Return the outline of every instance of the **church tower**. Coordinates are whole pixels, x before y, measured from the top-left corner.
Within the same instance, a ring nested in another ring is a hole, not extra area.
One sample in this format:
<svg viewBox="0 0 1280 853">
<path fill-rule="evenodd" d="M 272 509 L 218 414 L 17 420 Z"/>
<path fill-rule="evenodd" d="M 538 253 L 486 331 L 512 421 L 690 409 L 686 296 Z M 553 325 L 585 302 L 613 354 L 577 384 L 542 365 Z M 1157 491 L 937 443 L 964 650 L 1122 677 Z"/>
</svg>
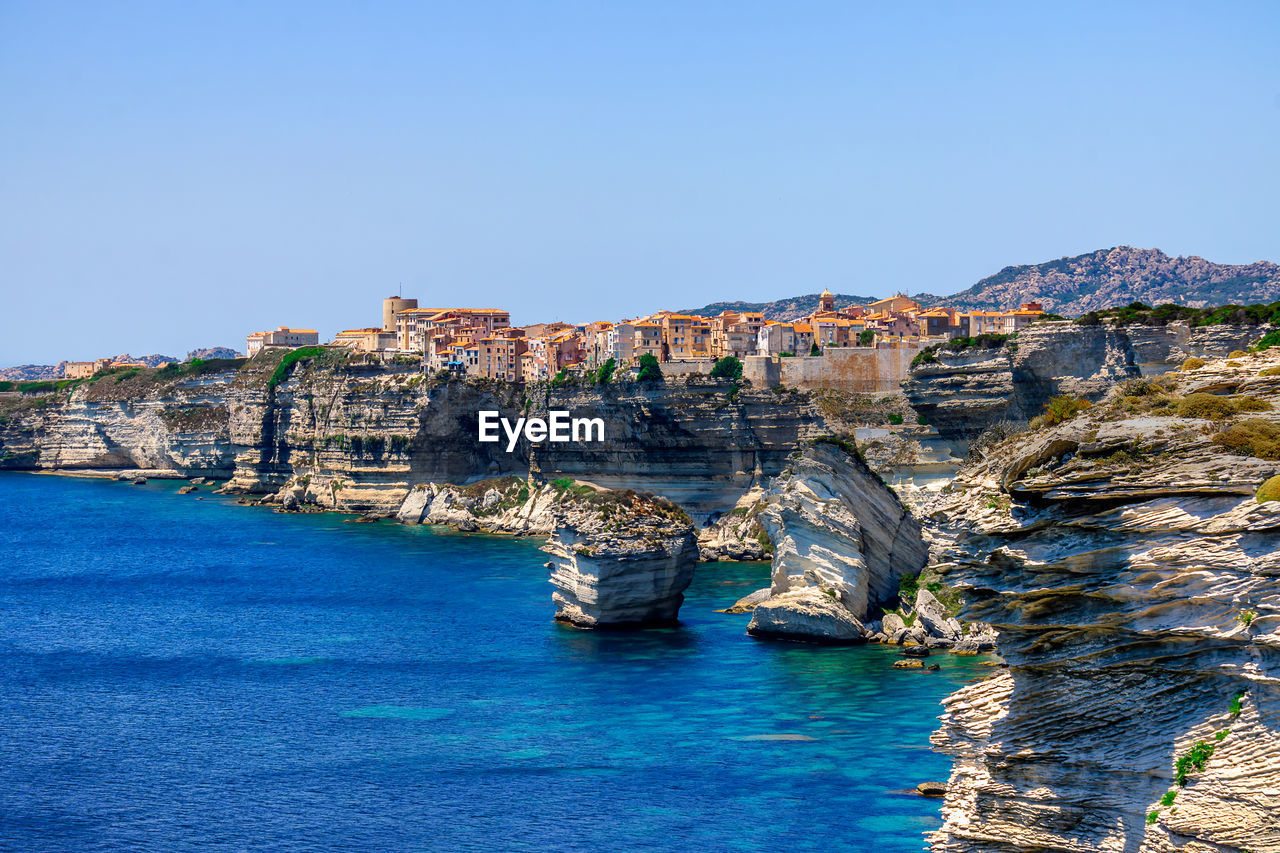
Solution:
<svg viewBox="0 0 1280 853">
<path fill-rule="evenodd" d="M 819 299 L 819 312 L 829 312 L 834 311 L 834 296 L 825 288 Z"/>
</svg>

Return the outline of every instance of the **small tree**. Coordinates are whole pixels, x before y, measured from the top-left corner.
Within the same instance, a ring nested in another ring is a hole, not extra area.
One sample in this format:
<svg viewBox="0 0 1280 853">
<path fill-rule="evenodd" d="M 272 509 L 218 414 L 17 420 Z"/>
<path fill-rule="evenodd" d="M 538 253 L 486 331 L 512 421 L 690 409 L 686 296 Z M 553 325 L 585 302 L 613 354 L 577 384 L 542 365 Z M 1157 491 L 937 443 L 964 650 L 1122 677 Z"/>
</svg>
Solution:
<svg viewBox="0 0 1280 853">
<path fill-rule="evenodd" d="M 811 345 L 810 356 L 816 356 L 821 355 L 819 345 L 815 342 Z"/>
<path fill-rule="evenodd" d="M 864 330 L 859 333 L 857 339 L 858 346 L 870 346 L 873 344 L 875 334 L 873 330 Z"/>
<path fill-rule="evenodd" d="M 716 361 L 709 375 L 714 378 L 727 379 L 736 381 L 741 379 L 743 372 L 743 366 L 739 359 L 733 356 L 726 356 Z"/>
<path fill-rule="evenodd" d="M 616 362 L 614 358 L 610 357 L 597 369 L 595 377 L 596 381 L 600 384 L 609 384 L 616 369 Z"/>
<path fill-rule="evenodd" d="M 648 352 L 639 357 L 638 361 L 639 369 L 637 376 L 638 380 L 644 382 L 659 382 L 663 381 L 663 375 L 657 358 Z"/>
</svg>

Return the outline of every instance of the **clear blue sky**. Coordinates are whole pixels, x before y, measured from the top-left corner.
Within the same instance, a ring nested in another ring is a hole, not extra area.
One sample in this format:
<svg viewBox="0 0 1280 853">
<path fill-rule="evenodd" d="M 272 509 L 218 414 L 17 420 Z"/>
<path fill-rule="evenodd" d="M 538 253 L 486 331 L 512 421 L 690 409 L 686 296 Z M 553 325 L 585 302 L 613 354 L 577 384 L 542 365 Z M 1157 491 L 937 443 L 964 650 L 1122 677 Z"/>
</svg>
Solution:
<svg viewBox="0 0 1280 853">
<path fill-rule="evenodd" d="M 379 322 L 379 299 L 401 287 L 425 305 L 509 307 L 515 321 L 606 319 L 733 298 L 763 300 L 829 288 L 845 293 L 954 292 L 1001 268 L 1125 243 L 1232 263 L 1280 259 L 1280 3 L 1015 3 L 617 2 L 295 3 L 0 0 L 0 365 L 227 345 L 243 348 L 245 332 L 285 324 L 334 331 Z"/>
</svg>

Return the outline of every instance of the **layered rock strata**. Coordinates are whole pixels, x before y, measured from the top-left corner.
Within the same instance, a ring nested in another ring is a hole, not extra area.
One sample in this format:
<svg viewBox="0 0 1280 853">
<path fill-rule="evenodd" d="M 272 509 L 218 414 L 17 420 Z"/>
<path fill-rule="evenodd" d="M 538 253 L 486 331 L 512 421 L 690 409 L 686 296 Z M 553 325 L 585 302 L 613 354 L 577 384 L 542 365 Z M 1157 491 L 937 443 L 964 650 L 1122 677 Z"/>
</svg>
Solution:
<svg viewBox="0 0 1280 853">
<path fill-rule="evenodd" d="M 440 381 L 423 376 L 420 359 L 364 357 L 336 349 L 299 357 L 268 349 L 237 369 L 195 374 L 150 369 L 106 377 L 54 395 L 0 398 L 0 467 L 27 469 L 150 469 L 228 478 L 227 491 L 258 496 L 302 488 L 298 498 L 325 508 L 393 515 L 416 485 L 430 483 L 464 484 L 502 476 L 587 479 L 615 488 L 657 492 L 673 498 L 703 522 L 779 472 L 798 442 L 822 431 L 822 417 L 805 394 L 787 391 L 760 391 L 700 375 L 645 384 L 620 379 L 608 385 L 521 385 L 476 379 Z M 605 421 L 604 442 L 531 443 L 522 436 L 509 453 L 506 442 L 478 442 L 478 411 L 496 411 L 511 422 L 560 410 Z"/>
<path fill-rule="evenodd" d="M 938 350 L 933 359 L 916 365 L 902 388 L 913 409 L 950 441 L 964 444 L 1001 422 L 1024 425 L 1041 411 L 1052 396 L 1065 395 L 1096 401 L 1120 380 L 1170 371 L 1190 357 L 1223 357 L 1260 337 L 1266 329 L 1243 326 L 1216 326 L 1191 329 L 1181 322 L 1159 327 L 1137 326 L 1079 326 L 1067 321 L 1039 323 L 1019 332 L 1016 340 L 996 349 Z"/>
<path fill-rule="evenodd" d="M 1009 438 L 964 472 L 931 509 L 937 572 L 967 591 L 969 615 L 994 625 L 1008 670 L 950 696 L 934 745 L 954 758 L 940 829 L 931 840 L 935 851 L 1280 851 L 1280 501 L 1258 502 L 1258 485 L 1280 472 L 1280 447 L 1265 437 L 1280 434 L 1280 355 L 1259 354 L 1119 387 L 1094 407 L 1057 426 Z"/>
<path fill-rule="evenodd" d="M 551 537 L 543 549 L 550 555 L 551 580 L 557 620 L 588 628 L 666 625 L 676 622 L 685 591 L 692 579 L 698 555 L 693 525 L 684 511 L 664 499 L 623 492 L 601 491 L 559 509 Z"/>
<path fill-rule="evenodd" d="M 824 640 L 863 638 L 870 608 L 896 598 L 901 577 L 919 572 L 928 557 L 918 522 L 884 483 L 868 468 L 855 451 L 834 440 L 820 440 L 806 447 L 770 488 L 758 518 L 775 546 L 769 599 L 756 606 L 749 630 L 752 634 Z"/>
</svg>

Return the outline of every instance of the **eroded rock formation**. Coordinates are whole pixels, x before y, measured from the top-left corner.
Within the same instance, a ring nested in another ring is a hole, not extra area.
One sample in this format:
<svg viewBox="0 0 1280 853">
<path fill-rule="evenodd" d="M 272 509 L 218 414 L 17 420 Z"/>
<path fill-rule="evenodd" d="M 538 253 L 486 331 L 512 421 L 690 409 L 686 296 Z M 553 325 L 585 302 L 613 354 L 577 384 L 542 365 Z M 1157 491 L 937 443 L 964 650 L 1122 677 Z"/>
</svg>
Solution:
<svg viewBox="0 0 1280 853">
<path fill-rule="evenodd" d="M 543 550 L 549 554 L 556 619 L 584 628 L 669 625 L 676 621 L 685 591 L 692 579 L 698 554 L 692 521 L 682 510 L 664 499 L 629 492 L 599 491 L 558 507 L 553 533 Z"/>
<path fill-rule="evenodd" d="M 1021 331 L 1014 342 L 995 349 L 937 350 L 933 360 L 917 364 L 902 388 L 912 407 L 946 438 L 962 444 L 975 438 L 991 426 L 1005 422 L 1021 426 L 1040 413 L 1051 396 L 1065 395 L 1097 401 L 1120 380 L 1170 371 L 1189 357 L 1221 357 L 1243 348 L 1262 333 L 1256 326 L 1219 326 L 1191 329 L 1181 322 L 1162 326 L 1080 326 L 1064 320 L 1033 325 Z"/>
<path fill-rule="evenodd" d="M 834 440 L 820 440 L 804 448 L 769 490 L 758 518 L 774 544 L 770 599 L 757 606 L 748 630 L 755 634 L 826 640 L 863 638 L 864 624 L 873 606 L 896 598 L 901 577 L 918 572 L 928 558 L 918 522 L 885 484 L 870 470 L 855 451 Z"/>
<path fill-rule="evenodd" d="M 934 744 L 955 758 L 940 829 L 932 841 L 936 851 L 1280 851 L 1280 501 L 1258 502 L 1258 485 L 1280 471 L 1280 445 L 1267 444 L 1268 424 L 1280 425 L 1280 355 L 1259 354 L 1118 387 L 1099 404 L 1063 424 L 1010 438 L 966 470 L 932 508 L 938 570 L 968 591 L 969 615 L 991 622 L 999 632 L 999 649 L 1010 668 L 951 696 Z M 1197 390 L 1216 397 L 1186 401 Z"/>
</svg>

